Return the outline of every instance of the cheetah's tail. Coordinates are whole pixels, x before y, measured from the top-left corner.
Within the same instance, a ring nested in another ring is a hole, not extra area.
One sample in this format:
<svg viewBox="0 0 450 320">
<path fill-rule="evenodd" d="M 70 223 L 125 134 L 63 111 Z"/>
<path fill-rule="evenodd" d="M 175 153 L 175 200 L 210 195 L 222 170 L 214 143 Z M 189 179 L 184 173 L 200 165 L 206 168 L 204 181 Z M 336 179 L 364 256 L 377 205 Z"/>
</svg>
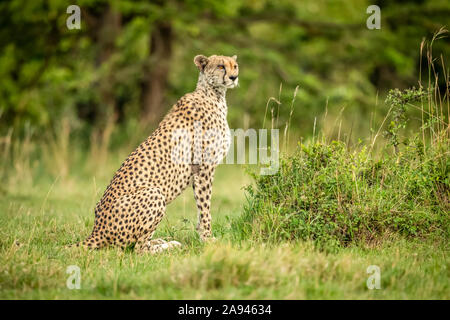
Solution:
<svg viewBox="0 0 450 320">
<path fill-rule="evenodd" d="M 80 247 L 88 249 L 99 249 L 103 247 L 104 245 L 104 241 L 99 241 L 99 238 L 95 239 L 95 235 L 93 234 L 92 234 L 85 240 L 77 243 L 66 245 L 65 248 L 69 248 Z"/>
</svg>

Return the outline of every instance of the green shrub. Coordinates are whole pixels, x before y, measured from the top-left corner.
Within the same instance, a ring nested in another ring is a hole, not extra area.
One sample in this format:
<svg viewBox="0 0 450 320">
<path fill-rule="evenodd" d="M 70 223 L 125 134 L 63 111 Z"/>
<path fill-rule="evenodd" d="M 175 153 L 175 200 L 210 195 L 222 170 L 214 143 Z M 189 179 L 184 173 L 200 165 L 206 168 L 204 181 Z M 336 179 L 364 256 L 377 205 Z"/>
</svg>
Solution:
<svg viewBox="0 0 450 320">
<path fill-rule="evenodd" d="M 403 142 L 403 149 L 399 149 L 400 141 L 398 129 L 391 130 L 395 135 L 395 152 L 391 152 L 392 143 L 385 146 L 376 156 L 371 148 L 362 144 L 351 149 L 345 142 L 335 141 L 327 144 L 326 139 L 305 144 L 300 144 L 294 154 L 281 158 L 279 171 L 275 175 L 260 176 L 253 174 L 255 184 L 247 187 L 247 202 L 242 216 L 233 223 L 234 237 L 273 242 L 296 240 L 312 240 L 320 245 L 346 246 L 353 243 L 375 243 L 384 239 L 395 237 L 418 238 L 449 238 L 449 174 L 450 170 L 448 126 L 442 126 L 440 131 L 433 129 L 426 144 L 421 134 Z M 393 113 L 394 121 L 397 114 Z"/>
</svg>

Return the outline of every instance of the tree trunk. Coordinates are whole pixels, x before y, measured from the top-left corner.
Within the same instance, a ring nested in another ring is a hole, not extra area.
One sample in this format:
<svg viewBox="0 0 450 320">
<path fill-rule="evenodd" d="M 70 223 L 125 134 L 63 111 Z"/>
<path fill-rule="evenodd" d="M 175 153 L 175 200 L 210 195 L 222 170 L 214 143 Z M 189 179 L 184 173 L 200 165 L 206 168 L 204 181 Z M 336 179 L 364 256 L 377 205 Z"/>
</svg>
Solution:
<svg viewBox="0 0 450 320">
<path fill-rule="evenodd" d="M 104 63 L 108 63 L 115 49 L 115 41 L 120 32 L 121 26 L 121 14 L 109 5 L 104 14 L 103 13 L 98 38 L 99 44 L 98 63 L 100 68 Z M 101 77 L 99 87 L 101 102 L 101 104 L 99 112 L 101 116 L 99 120 L 103 122 L 105 119 L 107 123 L 111 121 L 114 123 L 117 119 L 117 107 L 116 98 L 114 90 L 115 79 L 114 78 L 114 66 L 105 71 L 107 72 Z"/>
<path fill-rule="evenodd" d="M 115 41 L 121 30 L 122 18 L 119 12 L 108 4 L 104 4 L 95 8 L 87 7 L 82 8 L 82 16 L 87 26 L 86 33 L 95 44 L 96 54 L 95 61 L 97 70 L 101 70 L 102 66 L 109 61 L 115 49 Z M 97 125 L 102 128 L 106 126 L 111 120 L 115 121 L 117 116 L 117 103 L 114 88 L 115 81 L 114 76 L 114 66 L 101 75 L 99 82 L 95 84 L 95 90 L 98 90 L 99 102 L 97 102 L 93 99 L 87 102 L 77 105 L 78 113 L 79 117 Z"/>
<path fill-rule="evenodd" d="M 150 54 L 147 66 L 144 70 L 144 75 L 142 83 L 141 101 L 142 111 L 142 115 L 144 122 L 154 124 L 160 121 L 166 109 L 164 103 L 164 96 L 167 84 L 167 80 L 169 69 L 170 59 L 172 55 L 172 46 L 173 34 L 171 25 L 166 22 L 159 22 L 155 25 L 151 35 L 151 43 Z"/>
<path fill-rule="evenodd" d="M 118 117 L 117 102 L 115 88 L 116 81 L 115 76 L 115 66 L 110 64 L 112 56 L 115 50 L 115 42 L 121 30 L 121 14 L 112 5 L 107 5 L 98 19 L 95 15 L 91 16 L 89 22 L 96 27 L 93 28 L 93 39 L 98 44 L 96 58 L 97 69 L 99 70 L 100 74 L 98 85 L 99 103 L 97 104 L 94 116 L 96 125 L 91 134 L 91 141 L 90 152 L 93 159 L 96 159 L 95 165 L 103 165 L 106 161 L 111 134 Z"/>
</svg>

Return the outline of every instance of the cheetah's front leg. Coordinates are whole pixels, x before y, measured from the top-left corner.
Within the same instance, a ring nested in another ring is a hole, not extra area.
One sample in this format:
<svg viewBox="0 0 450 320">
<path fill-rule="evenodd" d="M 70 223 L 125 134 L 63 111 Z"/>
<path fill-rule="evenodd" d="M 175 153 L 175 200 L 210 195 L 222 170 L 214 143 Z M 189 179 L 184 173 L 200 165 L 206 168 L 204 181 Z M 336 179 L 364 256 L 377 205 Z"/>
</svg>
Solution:
<svg viewBox="0 0 450 320">
<path fill-rule="evenodd" d="M 210 206 L 212 189 L 212 185 L 214 174 L 214 167 L 208 166 L 194 175 L 193 180 L 194 197 L 195 197 L 197 207 L 199 216 L 198 221 L 197 230 L 202 241 L 205 241 L 213 239 L 211 229 L 211 221 Z"/>
</svg>

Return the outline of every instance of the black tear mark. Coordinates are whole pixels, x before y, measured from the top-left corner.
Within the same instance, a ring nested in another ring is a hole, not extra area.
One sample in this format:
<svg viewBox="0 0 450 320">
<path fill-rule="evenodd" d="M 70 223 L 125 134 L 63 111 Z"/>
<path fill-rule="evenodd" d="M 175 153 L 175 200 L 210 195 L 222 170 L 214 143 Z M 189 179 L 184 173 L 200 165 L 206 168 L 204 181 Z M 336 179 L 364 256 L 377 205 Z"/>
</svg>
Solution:
<svg viewBox="0 0 450 320">
<path fill-rule="evenodd" d="M 225 77 L 227 73 L 225 65 L 225 63 L 223 60 L 222 63 L 224 67 L 223 71 L 224 70 L 223 80 L 223 84 L 225 84 Z"/>
</svg>

